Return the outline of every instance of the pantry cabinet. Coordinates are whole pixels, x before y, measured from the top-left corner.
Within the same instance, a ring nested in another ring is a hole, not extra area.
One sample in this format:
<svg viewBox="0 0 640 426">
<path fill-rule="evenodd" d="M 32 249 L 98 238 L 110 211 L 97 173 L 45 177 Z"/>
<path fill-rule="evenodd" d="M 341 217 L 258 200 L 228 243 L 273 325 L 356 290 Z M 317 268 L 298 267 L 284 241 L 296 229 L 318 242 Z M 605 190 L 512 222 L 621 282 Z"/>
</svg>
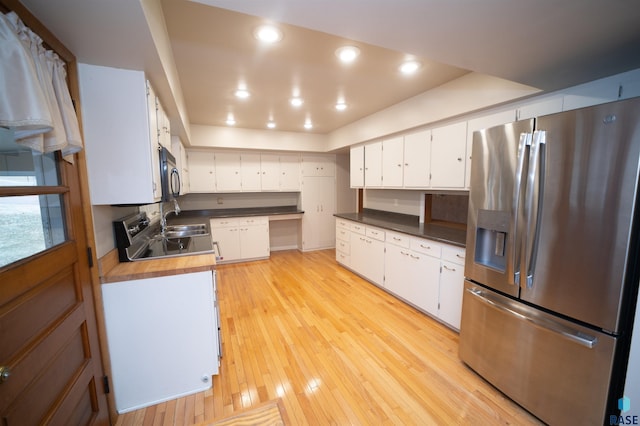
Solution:
<svg viewBox="0 0 640 426">
<path fill-rule="evenodd" d="M 334 218 L 336 199 L 335 177 L 327 176 L 306 176 L 302 178 L 301 205 L 304 214 L 302 220 L 302 233 L 301 244 L 303 251 L 331 248 L 335 246 L 335 239 Z"/>
<path fill-rule="evenodd" d="M 302 176 L 309 177 L 335 177 L 335 155 L 306 154 L 302 155 L 301 162 Z"/>
<path fill-rule="evenodd" d="M 145 204 L 157 202 L 161 197 L 158 128 L 156 106 L 158 100 L 143 72 L 83 64 L 78 64 L 78 72 L 88 176 L 92 203 L 99 205 L 128 204 Z"/>
<path fill-rule="evenodd" d="M 218 244 L 222 258 L 221 263 L 268 258 L 270 254 L 269 237 L 269 224 L 268 217 L 264 216 L 257 217 L 244 217 L 211 219 L 210 224 L 212 240 Z"/>
</svg>

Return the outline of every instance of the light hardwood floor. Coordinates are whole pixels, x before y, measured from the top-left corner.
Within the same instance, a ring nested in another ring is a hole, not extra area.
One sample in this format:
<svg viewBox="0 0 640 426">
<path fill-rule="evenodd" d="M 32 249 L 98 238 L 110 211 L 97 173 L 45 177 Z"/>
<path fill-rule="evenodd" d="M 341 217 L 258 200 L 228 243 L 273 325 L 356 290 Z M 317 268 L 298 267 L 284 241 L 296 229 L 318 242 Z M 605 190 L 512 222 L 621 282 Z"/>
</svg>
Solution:
<svg viewBox="0 0 640 426">
<path fill-rule="evenodd" d="M 458 334 L 338 265 L 333 250 L 303 253 L 292 251 L 271 253 L 271 260 L 218 266 L 218 290 L 223 338 L 223 354 L 220 375 L 213 378 L 213 389 L 119 416 L 117 425 L 187 425 L 211 421 L 280 397 L 291 425 L 344 425 L 348 424 L 441 425 L 463 424 L 476 425 L 525 425 L 541 423 L 470 370 L 457 358 Z"/>
</svg>

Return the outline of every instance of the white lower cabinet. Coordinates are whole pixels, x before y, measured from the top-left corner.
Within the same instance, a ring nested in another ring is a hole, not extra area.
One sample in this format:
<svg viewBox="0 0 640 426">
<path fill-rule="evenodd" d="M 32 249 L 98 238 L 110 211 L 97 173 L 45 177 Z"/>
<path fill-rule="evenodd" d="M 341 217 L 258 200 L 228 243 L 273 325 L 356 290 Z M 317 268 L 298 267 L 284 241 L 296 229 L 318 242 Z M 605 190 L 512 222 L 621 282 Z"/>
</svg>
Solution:
<svg viewBox="0 0 640 426">
<path fill-rule="evenodd" d="M 339 263 L 434 317 L 454 328 L 459 330 L 464 279 L 463 275 L 465 248 L 434 241 L 338 218 L 336 222 L 336 259 Z"/>
<path fill-rule="evenodd" d="M 241 217 L 235 218 L 210 219 L 212 240 L 218 243 L 222 258 L 221 263 L 266 258 L 270 256 L 269 235 L 269 226 L 268 217 Z"/>
</svg>

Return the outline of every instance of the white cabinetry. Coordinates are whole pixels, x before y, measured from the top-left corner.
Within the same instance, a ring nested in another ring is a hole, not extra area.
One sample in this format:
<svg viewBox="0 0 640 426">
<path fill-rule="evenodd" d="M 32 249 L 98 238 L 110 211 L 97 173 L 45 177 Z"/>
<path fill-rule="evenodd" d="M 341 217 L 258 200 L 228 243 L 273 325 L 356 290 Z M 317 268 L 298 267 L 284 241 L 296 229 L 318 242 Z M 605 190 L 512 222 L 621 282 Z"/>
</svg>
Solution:
<svg viewBox="0 0 640 426">
<path fill-rule="evenodd" d="M 439 289 L 439 299 L 437 316 L 443 321 L 457 329 L 460 329 L 460 324 L 463 292 L 465 249 L 448 245 L 443 245 Z"/>
<path fill-rule="evenodd" d="M 367 188 L 378 188 L 382 187 L 382 141 L 370 143 L 365 145 L 364 158 L 365 171 L 364 176 L 364 183 Z"/>
<path fill-rule="evenodd" d="M 268 217 L 246 217 L 211 219 L 210 221 L 212 240 L 218 243 L 221 255 L 223 258 L 221 262 L 229 262 L 268 258 L 270 253 L 269 242 L 269 228 Z"/>
<path fill-rule="evenodd" d="M 421 131 L 404 136 L 404 145 L 403 180 L 405 188 L 425 188 L 429 186 L 430 182 L 430 143 L 431 131 Z"/>
<path fill-rule="evenodd" d="M 532 102 L 519 106 L 516 112 L 516 119 L 519 120 L 534 118 L 544 115 L 561 112 L 563 109 L 563 97 L 561 94 L 543 98 L 545 99 L 538 99 Z"/>
<path fill-rule="evenodd" d="M 335 176 L 335 155 L 320 155 L 306 154 L 301 157 L 302 176 L 331 177 Z"/>
<path fill-rule="evenodd" d="M 238 192 L 242 190 L 241 158 L 240 153 L 232 152 L 215 152 L 215 168 L 217 191 L 222 192 Z"/>
<path fill-rule="evenodd" d="M 455 188 L 463 189 L 465 182 L 466 133 L 467 131 L 467 122 L 461 122 L 454 124 L 432 129 L 431 133 L 432 137 L 431 142 L 431 177 L 430 186 L 434 188 L 442 189 Z"/>
<path fill-rule="evenodd" d="M 350 152 L 350 188 L 364 188 L 364 149 L 364 145 L 359 146 L 351 147 Z"/>
<path fill-rule="evenodd" d="M 211 388 L 213 374 L 218 374 L 218 360 L 219 352 L 215 292 L 212 271 L 200 272 L 103 284 L 102 288 L 105 316 L 105 324 L 112 370 L 112 379 L 116 408 L 121 413 Z"/>
<path fill-rule="evenodd" d="M 338 218 L 336 221 L 336 260 L 340 263 L 348 267 L 352 266 L 351 265 L 350 258 L 350 248 L 351 232 L 349 228 L 349 222 Z"/>
<path fill-rule="evenodd" d="M 351 269 L 377 285 L 383 285 L 384 277 L 384 245 L 385 231 L 379 228 L 353 223 L 350 224 L 351 234 Z"/>
<path fill-rule="evenodd" d="M 382 145 L 382 187 L 401 188 L 403 184 L 404 142 L 403 137 L 397 137 L 395 138 L 383 140 Z"/>
<path fill-rule="evenodd" d="M 304 214 L 302 220 L 302 251 L 330 248 L 335 246 L 334 220 L 333 215 L 335 212 L 335 177 L 315 176 L 306 176 L 302 178 L 301 205 Z"/>
<path fill-rule="evenodd" d="M 83 64 L 78 64 L 78 70 L 84 135 L 89 183 L 92 204 L 104 205 L 117 204 L 139 204 L 159 202 L 161 196 L 158 133 L 156 111 L 156 98 L 142 71 L 134 71 Z"/>
<path fill-rule="evenodd" d="M 190 192 L 202 192 L 207 193 L 216 192 L 215 153 L 208 151 L 189 151 L 187 154 L 187 158 L 190 180 Z"/>
<path fill-rule="evenodd" d="M 261 154 L 261 191 L 300 191 L 300 156 L 293 154 Z"/>
<path fill-rule="evenodd" d="M 256 192 L 261 191 L 261 158 L 260 154 L 254 153 L 241 153 L 240 156 L 241 184 L 241 191 Z"/>
</svg>

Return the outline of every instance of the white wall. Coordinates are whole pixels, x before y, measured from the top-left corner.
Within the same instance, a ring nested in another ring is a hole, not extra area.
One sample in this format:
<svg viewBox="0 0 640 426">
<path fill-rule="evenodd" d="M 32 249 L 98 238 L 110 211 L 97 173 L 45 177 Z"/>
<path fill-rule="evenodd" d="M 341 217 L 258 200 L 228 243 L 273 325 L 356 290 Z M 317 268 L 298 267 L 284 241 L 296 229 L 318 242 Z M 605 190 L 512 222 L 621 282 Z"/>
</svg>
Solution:
<svg viewBox="0 0 640 426">
<path fill-rule="evenodd" d="M 350 152 L 336 155 L 336 213 L 342 213 L 353 212 L 357 210 L 357 190 L 350 188 Z"/>
<path fill-rule="evenodd" d="M 191 139 L 190 147 L 233 148 L 245 149 L 290 151 L 301 152 L 326 152 L 326 135 L 266 130 L 260 130 L 198 125 L 191 125 Z"/>
</svg>

